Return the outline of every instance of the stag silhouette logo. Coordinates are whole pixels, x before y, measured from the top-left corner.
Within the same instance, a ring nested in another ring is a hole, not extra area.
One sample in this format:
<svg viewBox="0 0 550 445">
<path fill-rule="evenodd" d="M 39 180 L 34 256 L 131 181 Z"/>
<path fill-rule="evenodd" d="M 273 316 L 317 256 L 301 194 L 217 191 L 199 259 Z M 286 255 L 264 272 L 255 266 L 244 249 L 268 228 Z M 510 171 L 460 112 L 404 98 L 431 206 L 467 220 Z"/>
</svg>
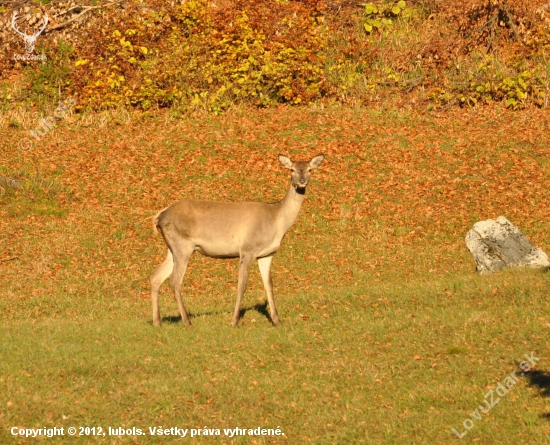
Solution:
<svg viewBox="0 0 550 445">
<path fill-rule="evenodd" d="M 27 34 L 20 31 L 17 27 L 17 20 L 18 16 L 17 12 L 14 12 L 11 23 L 14 30 L 23 37 L 27 54 L 32 54 L 35 48 L 36 41 L 39 35 L 43 32 L 46 27 L 48 23 L 48 15 L 44 12 L 44 18 L 42 27 L 31 35 L 27 35 Z"/>
</svg>

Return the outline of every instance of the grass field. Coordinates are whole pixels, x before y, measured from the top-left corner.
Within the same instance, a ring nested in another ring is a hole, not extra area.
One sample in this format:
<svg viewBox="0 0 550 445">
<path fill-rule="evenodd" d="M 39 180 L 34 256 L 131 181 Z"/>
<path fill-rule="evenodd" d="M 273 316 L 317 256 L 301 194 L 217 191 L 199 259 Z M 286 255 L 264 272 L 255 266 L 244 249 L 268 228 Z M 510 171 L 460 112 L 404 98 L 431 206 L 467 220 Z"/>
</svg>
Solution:
<svg viewBox="0 0 550 445">
<path fill-rule="evenodd" d="M 162 113 L 139 117 L 122 113 L 69 118 L 23 152 L 17 146 L 39 122 L 14 112 L 0 129 L 0 176 L 20 182 L 0 181 L 0 443 L 168 443 L 177 440 L 190 443 L 446 444 L 451 443 L 550 444 L 550 357 L 549 274 L 520 270 L 479 277 L 463 239 L 474 222 L 504 215 L 541 248 L 550 251 L 550 209 L 548 202 L 550 119 L 544 110 L 508 111 L 454 111 L 443 116 L 360 109 L 239 109 L 222 116 L 200 116 L 179 120 Z M 256 265 L 252 272 L 239 328 L 229 327 L 236 294 L 238 260 L 218 261 L 194 255 L 184 281 L 183 296 L 195 327 L 183 328 L 168 284 L 161 291 L 162 328 L 152 327 L 148 277 L 166 255 L 164 241 L 152 232 L 152 215 L 181 197 L 215 200 L 280 200 L 286 190 L 289 174 L 278 165 L 277 153 L 306 158 L 325 152 L 325 162 L 313 175 L 301 213 L 273 261 L 275 297 L 283 325 L 275 328 L 267 320 L 264 291 Z M 146 436 L 91 436 L 27 439 L 12 435 L 11 428 L 47 428 L 62 427 L 140 428 Z M 151 436 L 148 428 L 220 429 L 220 436 Z M 280 428 L 281 436 L 224 436 L 223 428 Z M 498 385 L 514 371 L 519 379 L 499 398 Z M 539 359 L 528 374 L 520 375 L 525 353 Z M 499 402 L 487 411 L 490 393 Z"/>
</svg>

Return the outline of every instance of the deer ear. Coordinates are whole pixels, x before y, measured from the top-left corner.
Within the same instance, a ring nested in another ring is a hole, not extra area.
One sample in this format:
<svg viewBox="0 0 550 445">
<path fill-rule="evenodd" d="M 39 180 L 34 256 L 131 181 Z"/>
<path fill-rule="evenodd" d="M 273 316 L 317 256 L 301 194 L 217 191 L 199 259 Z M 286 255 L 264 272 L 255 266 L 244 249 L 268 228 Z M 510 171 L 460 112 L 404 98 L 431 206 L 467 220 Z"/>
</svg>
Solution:
<svg viewBox="0 0 550 445">
<path fill-rule="evenodd" d="M 287 157 L 281 154 L 279 154 L 279 161 L 282 166 L 289 169 L 292 167 L 293 162 Z"/>
<path fill-rule="evenodd" d="M 316 156 L 309 162 L 309 164 L 311 168 L 315 168 L 319 167 L 324 159 L 324 155 L 322 154 L 320 154 Z"/>
</svg>

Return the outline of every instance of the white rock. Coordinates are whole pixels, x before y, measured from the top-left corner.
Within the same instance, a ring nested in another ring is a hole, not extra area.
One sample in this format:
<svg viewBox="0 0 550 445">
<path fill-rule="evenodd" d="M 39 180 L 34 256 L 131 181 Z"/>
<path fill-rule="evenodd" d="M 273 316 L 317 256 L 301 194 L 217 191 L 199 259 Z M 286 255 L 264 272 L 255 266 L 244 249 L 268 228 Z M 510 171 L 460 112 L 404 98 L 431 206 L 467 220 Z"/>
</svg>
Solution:
<svg viewBox="0 0 550 445">
<path fill-rule="evenodd" d="M 536 247 L 527 239 L 523 233 L 503 216 L 499 216 L 496 221 L 491 219 L 484 221 L 477 222 L 468 233 L 465 240 L 468 248 L 475 260 L 477 272 L 484 274 L 491 273 L 507 267 L 531 267 L 546 270 L 550 268 L 550 261 L 547 255 L 540 249 Z"/>
</svg>

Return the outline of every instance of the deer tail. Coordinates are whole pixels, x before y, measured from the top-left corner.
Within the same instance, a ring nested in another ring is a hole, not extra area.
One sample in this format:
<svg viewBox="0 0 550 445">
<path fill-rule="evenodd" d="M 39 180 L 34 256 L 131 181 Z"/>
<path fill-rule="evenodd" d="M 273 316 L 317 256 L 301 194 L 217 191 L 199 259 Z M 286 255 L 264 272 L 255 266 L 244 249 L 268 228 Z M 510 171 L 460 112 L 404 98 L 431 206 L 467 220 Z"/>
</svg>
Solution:
<svg viewBox="0 0 550 445">
<path fill-rule="evenodd" d="M 154 234 L 158 234 L 159 232 L 159 225 L 158 227 L 160 215 L 167 209 L 165 208 L 164 208 L 155 215 L 153 219 L 153 228 Z"/>
</svg>

